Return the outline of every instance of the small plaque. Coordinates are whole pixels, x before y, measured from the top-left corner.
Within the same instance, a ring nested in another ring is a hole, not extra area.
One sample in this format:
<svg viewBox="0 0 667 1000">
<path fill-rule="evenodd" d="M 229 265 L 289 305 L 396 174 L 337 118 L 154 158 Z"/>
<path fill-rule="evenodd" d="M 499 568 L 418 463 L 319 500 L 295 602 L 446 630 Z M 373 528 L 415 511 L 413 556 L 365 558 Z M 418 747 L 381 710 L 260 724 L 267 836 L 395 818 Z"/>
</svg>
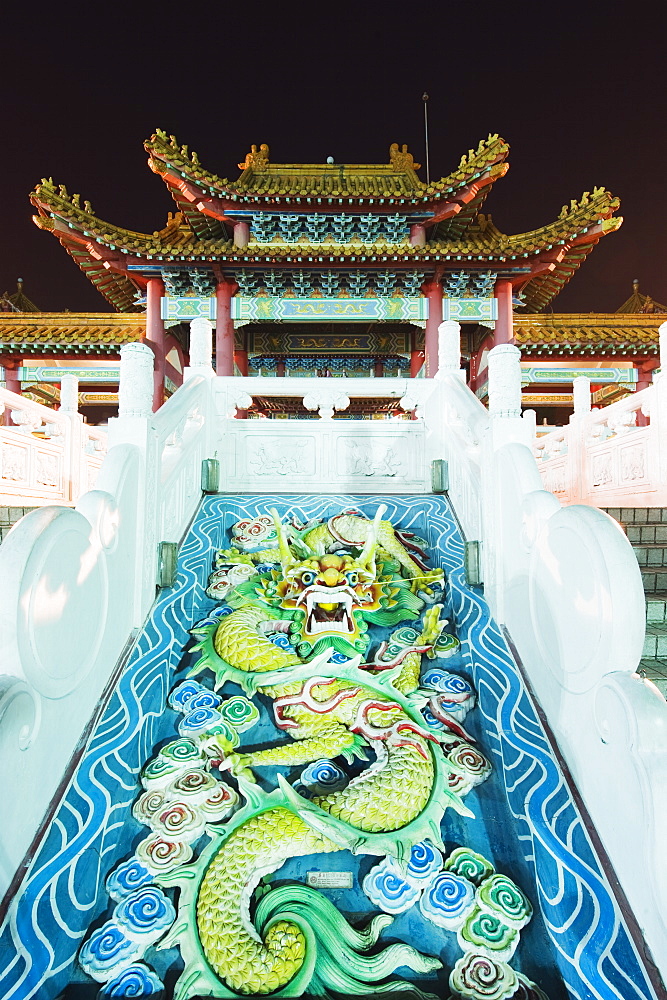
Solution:
<svg viewBox="0 0 667 1000">
<path fill-rule="evenodd" d="M 351 871 L 309 871 L 307 874 L 307 882 L 308 886 L 321 889 L 348 889 L 352 888 L 353 882 L 353 875 Z"/>
</svg>

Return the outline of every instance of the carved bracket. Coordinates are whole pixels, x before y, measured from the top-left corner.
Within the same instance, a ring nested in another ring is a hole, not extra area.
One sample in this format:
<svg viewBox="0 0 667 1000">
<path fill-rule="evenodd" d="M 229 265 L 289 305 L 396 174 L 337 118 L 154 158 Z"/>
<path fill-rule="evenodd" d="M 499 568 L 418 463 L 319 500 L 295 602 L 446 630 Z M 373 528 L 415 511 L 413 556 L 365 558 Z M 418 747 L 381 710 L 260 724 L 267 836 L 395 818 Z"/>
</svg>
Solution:
<svg viewBox="0 0 667 1000">
<path fill-rule="evenodd" d="M 305 408 L 311 411 L 317 410 L 320 418 L 325 419 L 333 419 L 334 410 L 344 410 L 348 408 L 350 403 L 349 397 L 340 391 L 323 389 L 314 389 L 303 397 L 303 403 Z"/>
</svg>

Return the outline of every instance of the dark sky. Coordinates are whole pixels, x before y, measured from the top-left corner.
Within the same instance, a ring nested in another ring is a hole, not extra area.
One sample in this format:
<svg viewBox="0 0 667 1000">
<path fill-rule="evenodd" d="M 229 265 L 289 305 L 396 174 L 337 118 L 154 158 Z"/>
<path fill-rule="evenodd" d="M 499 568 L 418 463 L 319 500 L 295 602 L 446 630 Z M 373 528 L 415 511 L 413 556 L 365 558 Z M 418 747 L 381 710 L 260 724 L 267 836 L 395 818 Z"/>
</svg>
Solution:
<svg viewBox="0 0 667 1000">
<path fill-rule="evenodd" d="M 510 172 L 496 185 L 484 208 L 504 232 L 521 232 L 552 222 L 565 202 L 600 184 L 622 198 L 623 229 L 604 239 L 552 307 L 559 311 L 613 311 L 630 294 L 633 277 L 656 299 L 667 303 L 667 243 L 666 5 L 660 2 L 496 3 L 356 3 L 195 3 L 170 6 L 138 0 L 108 4 L 6 5 L 2 26 L 3 215 L 0 245 L 0 290 L 14 291 L 16 277 L 23 276 L 27 293 L 43 310 L 101 311 L 109 308 L 53 237 L 33 226 L 28 194 L 43 175 L 90 199 L 98 216 L 127 228 L 149 232 L 162 227 L 173 204 L 162 182 L 148 169 L 142 143 L 159 126 L 196 150 L 205 168 L 233 179 L 251 143 L 268 142 L 274 162 L 322 162 L 331 154 L 337 162 L 387 162 L 390 142 L 405 143 L 423 164 L 423 90 L 430 94 L 431 177 L 449 173 L 467 150 L 492 131 L 510 142 Z"/>
</svg>

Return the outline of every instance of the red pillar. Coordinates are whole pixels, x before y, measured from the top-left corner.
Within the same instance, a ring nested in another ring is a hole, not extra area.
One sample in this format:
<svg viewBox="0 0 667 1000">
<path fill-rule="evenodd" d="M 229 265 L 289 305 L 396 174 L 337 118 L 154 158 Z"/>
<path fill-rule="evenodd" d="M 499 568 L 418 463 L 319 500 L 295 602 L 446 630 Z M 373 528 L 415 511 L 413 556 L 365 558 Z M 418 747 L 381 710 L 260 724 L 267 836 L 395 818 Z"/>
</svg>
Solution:
<svg viewBox="0 0 667 1000">
<path fill-rule="evenodd" d="M 435 280 L 424 286 L 424 290 L 428 303 L 429 312 L 425 332 L 425 363 L 426 367 L 425 376 L 432 379 L 438 370 L 438 328 L 442 321 L 442 286 L 440 282 Z"/>
<path fill-rule="evenodd" d="M 417 350 L 411 351 L 410 360 L 410 378 L 416 378 L 424 363 L 424 352 Z"/>
<path fill-rule="evenodd" d="M 424 358 L 424 352 L 417 349 L 416 331 L 412 330 L 410 333 L 410 377 L 412 378 L 416 377 L 423 364 Z"/>
<path fill-rule="evenodd" d="M 494 293 L 498 303 L 498 318 L 495 323 L 494 346 L 512 342 L 513 338 L 512 283 L 507 279 L 498 279 L 495 285 Z"/>
<path fill-rule="evenodd" d="M 161 299 L 164 295 L 164 282 L 159 278 L 149 278 L 147 285 L 147 301 L 146 338 L 153 350 L 155 355 L 154 368 L 154 381 L 153 412 L 157 411 L 164 401 L 165 360 L 166 356 L 166 337 L 164 325 L 161 316 Z"/>
<path fill-rule="evenodd" d="M 5 369 L 5 388 L 10 391 L 20 395 L 22 391 L 21 381 L 19 377 L 18 370 L 20 362 L 14 363 L 6 363 L 4 367 Z"/>
<path fill-rule="evenodd" d="M 653 381 L 653 373 L 655 369 L 659 367 L 659 362 L 657 359 L 643 362 L 637 365 L 637 372 L 638 378 L 635 391 L 640 391 L 652 385 Z"/>
<path fill-rule="evenodd" d="M 470 358 L 468 381 L 468 385 L 471 391 L 475 392 L 477 385 L 477 370 L 478 356 L 473 353 Z"/>
<path fill-rule="evenodd" d="M 10 391 L 20 395 L 22 391 L 21 381 L 18 376 L 18 369 L 21 361 L 13 362 L 4 362 L 5 378 L 5 388 Z M 12 426 L 13 422 L 11 415 L 11 408 L 9 407 L 4 410 L 4 415 L 0 417 L 0 423 L 4 423 L 5 426 Z"/>
<path fill-rule="evenodd" d="M 234 372 L 234 328 L 231 316 L 231 301 L 233 290 L 232 282 L 222 281 L 217 284 L 216 293 L 216 375 L 221 376 L 232 376 Z"/>
<path fill-rule="evenodd" d="M 242 376 L 248 376 L 248 354 L 247 350 L 241 350 L 234 353 L 234 360 Z"/>
<path fill-rule="evenodd" d="M 233 360 L 241 375 L 248 377 L 248 347 L 247 336 L 243 328 L 240 331 L 243 347 L 239 350 L 235 350 L 233 354 Z"/>
</svg>

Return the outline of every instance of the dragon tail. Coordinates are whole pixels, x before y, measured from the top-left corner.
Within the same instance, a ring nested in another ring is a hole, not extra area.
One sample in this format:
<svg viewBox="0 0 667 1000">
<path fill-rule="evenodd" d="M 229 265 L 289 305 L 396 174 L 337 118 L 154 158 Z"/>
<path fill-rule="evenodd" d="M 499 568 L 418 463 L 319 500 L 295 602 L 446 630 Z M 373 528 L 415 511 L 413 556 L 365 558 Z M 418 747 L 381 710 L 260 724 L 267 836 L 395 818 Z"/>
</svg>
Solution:
<svg viewBox="0 0 667 1000">
<path fill-rule="evenodd" d="M 278 807 L 258 814 L 240 825 L 221 845 L 216 836 L 195 866 L 204 874 L 200 881 L 191 867 L 160 878 L 164 884 L 180 884 L 182 895 L 177 922 L 161 947 L 170 947 L 177 942 L 187 959 L 187 971 L 178 983 L 175 996 L 180 1000 L 202 995 L 230 998 L 268 994 L 278 997 L 325 995 L 330 991 L 359 995 L 396 989 L 423 996 L 406 982 L 379 983 L 403 965 L 425 974 L 440 966 L 439 962 L 404 944 L 393 944 L 373 955 L 364 954 L 376 944 L 378 937 L 391 918 L 384 915 L 375 918 L 364 932 L 353 929 L 330 901 L 308 886 L 287 884 L 266 891 L 252 914 L 252 894 L 263 876 L 279 868 L 288 857 L 341 850 L 341 846 L 316 831 L 290 810 Z M 198 944 L 190 940 L 188 913 L 196 914 Z"/>
<path fill-rule="evenodd" d="M 395 943 L 372 955 L 366 954 L 376 943 L 382 930 L 394 920 L 391 916 L 384 914 L 375 917 L 363 931 L 355 930 L 330 901 L 315 890 L 304 885 L 290 884 L 273 889 L 261 899 L 256 912 L 255 921 L 262 935 L 277 922 L 292 921 L 306 933 L 307 950 L 317 957 L 308 987 L 309 995 L 327 995 L 331 992 L 355 996 L 397 991 L 419 997 L 428 997 L 412 983 L 394 979 L 389 983 L 380 983 L 400 967 L 407 967 L 418 973 L 428 973 L 441 966 L 438 960 L 421 954 L 407 944 Z"/>
</svg>

